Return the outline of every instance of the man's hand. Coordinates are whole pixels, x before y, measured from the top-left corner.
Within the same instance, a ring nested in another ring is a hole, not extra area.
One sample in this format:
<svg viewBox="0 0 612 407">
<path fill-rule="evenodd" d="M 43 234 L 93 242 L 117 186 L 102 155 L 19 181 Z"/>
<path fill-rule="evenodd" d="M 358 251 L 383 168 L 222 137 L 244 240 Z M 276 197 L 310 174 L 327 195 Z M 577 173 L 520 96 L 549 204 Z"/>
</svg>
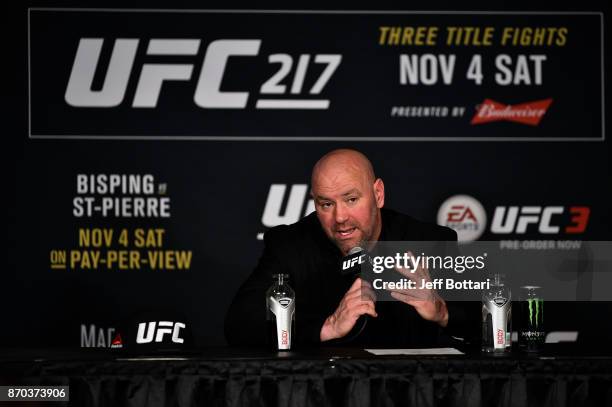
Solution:
<svg viewBox="0 0 612 407">
<path fill-rule="evenodd" d="M 366 314 L 377 317 L 375 306 L 375 295 L 368 283 L 358 277 L 344 296 L 335 312 L 327 318 L 322 327 L 320 334 L 320 338 L 321 342 L 343 337 L 349 333 L 360 316 Z"/>
<path fill-rule="evenodd" d="M 431 280 L 428 269 L 419 265 L 414 272 L 400 268 L 395 269 L 405 277 L 415 282 L 417 288 L 413 289 L 404 289 L 390 290 L 390 295 L 395 299 L 414 307 L 417 312 L 423 319 L 435 322 L 443 327 L 447 326 L 449 317 L 447 307 L 445 302 L 437 293 L 434 289 L 420 288 L 424 282 L 430 282 Z M 409 257 L 413 254 L 408 252 Z"/>
</svg>

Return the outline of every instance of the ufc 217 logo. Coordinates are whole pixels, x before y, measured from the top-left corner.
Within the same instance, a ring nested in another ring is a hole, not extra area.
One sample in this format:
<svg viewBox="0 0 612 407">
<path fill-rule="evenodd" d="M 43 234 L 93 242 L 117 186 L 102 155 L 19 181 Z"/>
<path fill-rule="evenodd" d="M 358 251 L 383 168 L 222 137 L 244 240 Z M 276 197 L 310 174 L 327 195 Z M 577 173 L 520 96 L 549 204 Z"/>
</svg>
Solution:
<svg viewBox="0 0 612 407">
<path fill-rule="evenodd" d="M 135 57 L 141 41 L 137 39 L 124 38 L 115 40 L 101 90 L 91 90 L 96 71 L 103 68 L 98 66 L 101 52 L 105 40 L 101 38 L 81 38 L 79 42 L 65 93 L 65 102 L 74 107 L 86 107 L 109 108 L 118 106 L 123 102 L 134 68 Z M 255 107 L 259 109 L 327 109 L 330 103 L 329 99 L 314 99 L 313 96 L 320 95 L 341 63 L 342 54 L 301 54 L 297 58 L 285 53 L 268 55 L 268 64 L 278 64 L 278 70 L 260 86 L 259 94 L 264 97 L 257 100 Z M 231 62 L 231 57 L 253 57 L 259 55 L 262 39 L 239 40 L 220 39 L 211 42 L 206 48 L 193 98 L 196 105 L 203 108 L 245 109 L 250 92 L 222 91 L 221 87 L 227 67 Z M 155 108 L 158 103 L 163 83 L 169 81 L 190 81 L 194 72 L 195 63 L 172 63 L 172 57 L 198 56 L 202 40 L 198 39 L 150 39 L 146 49 L 146 56 L 165 56 L 169 62 L 142 64 L 133 100 L 131 106 L 135 108 Z M 324 66 L 323 70 L 312 68 L 316 64 Z"/>
<path fill-rule="evenodd" d="M 171 339 L 173 343 L 182 343 L 185 341 L 181 336 L 180 330 L 185 328 L 185 324 L 180 322 L 160 321 L 159 322 L 154 321 L 146 323 L 139 323 L 138 328 L 136 342 L 140 344 L 150 343 L 153 342 L 160 343 L 164 341 L 164 336 L 171 335 Z"/>
</svg>

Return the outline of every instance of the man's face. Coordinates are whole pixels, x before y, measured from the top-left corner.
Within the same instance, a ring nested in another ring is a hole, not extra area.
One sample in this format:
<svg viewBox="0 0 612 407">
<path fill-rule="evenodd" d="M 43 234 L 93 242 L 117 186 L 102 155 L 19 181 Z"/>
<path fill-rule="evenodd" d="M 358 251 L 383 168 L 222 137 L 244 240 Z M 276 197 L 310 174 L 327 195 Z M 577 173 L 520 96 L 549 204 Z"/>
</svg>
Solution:
<svg viewBox="0 0 612 407">
<path fill-rule="evenodd" d="M 381 224 L 379 208 L 384 205 L 384 186 L 381 179 L 377 179 L 373 184 L 363 172 L 342 170 L 321 171 L 313 181 L 312 190 L 317 216 L 325 233 L 345 255 L 355 246 L 362 246 L 363 242 L 376 240 L 380 233 Z"/>
</svg>

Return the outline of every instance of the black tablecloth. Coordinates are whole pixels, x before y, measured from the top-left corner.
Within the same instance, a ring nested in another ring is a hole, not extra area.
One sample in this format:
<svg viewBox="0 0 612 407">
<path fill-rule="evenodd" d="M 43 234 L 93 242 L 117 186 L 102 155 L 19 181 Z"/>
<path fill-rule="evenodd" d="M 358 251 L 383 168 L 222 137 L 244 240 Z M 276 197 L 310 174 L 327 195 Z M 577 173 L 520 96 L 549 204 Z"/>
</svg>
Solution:
<svg viewBox="0 0 612 407">
<path fill-rule="evenodd" d="M 108 351 L 73 352 L 67 351 L 3 351 L 0 355 L 0 377 L 4 385 L 70 385 L 70 405 L 79 406 L 380 406 L 612 406 L 612 356 L 550 355 L 531 356 L 515 353 L 505 357 L 491 357 L 475 352 L 460 356 L 373 356 L 360 350 L 328 349 L 278 354 L 247 350 L 216 349 L 177 354 L 168 353 L 149 356 L 138 356 Z"/>
</svg>

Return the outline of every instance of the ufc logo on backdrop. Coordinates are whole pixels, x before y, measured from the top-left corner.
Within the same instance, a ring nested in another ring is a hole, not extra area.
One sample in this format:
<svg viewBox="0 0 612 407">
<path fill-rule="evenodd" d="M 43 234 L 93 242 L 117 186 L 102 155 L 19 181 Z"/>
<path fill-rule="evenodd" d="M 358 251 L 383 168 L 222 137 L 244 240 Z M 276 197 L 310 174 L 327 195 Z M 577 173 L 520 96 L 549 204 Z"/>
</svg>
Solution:
<svg viewBox="0 0 612 407">
<path fill-rule="evenodd" d="M 544 234 L 555 234 L 559 233 L 574 234 L 585 232 L 588 222 L 591 208 L 583 206 L 574 206 L 567 209 L 562 206 L 522 206 L 524 207 L 512 206 L 508 207 L 502 206 L 498 206 L 495 210 L 491 226 L 491 232 L 499 234 L 508 234 L 512 233 L 525 234 L 529 225 L 537 225 L 538 232 Z M 570 218 L 570 223 L 565 225 L 554 224 L 553 216 L 565 214 L 569 210 Z"/>
<path fill-rule="evenodd" d="M 171 335 L 171 339 L 173 343 L 183 343 L 184 339 L 180 335 L 180 330 L 185 328 L 186 324 L 179 322 L 161 321 L 157 322 L 153 321 L 146 323 L 139 323 L 138 328 L 136 342 L 140 344 L 155 342 L 160 343 L 164 341 L 164 336 Z"/>
<path fill-rule="evenodd" d="M 315 211 L 314 201 L 308 197 L 309 186 L 306 184 L 295 184 L 291 185 L 283 184 L 271 184 L 261 220 L 263 226 L 268 228 L 284 224 L 291 224 L 299 221 L 302 216 L 306 216 Z M 260 231 L 257 235 L 257 240 L 262 240 L 264 233 Z M 288 197 L 286 193 L 289 187 Z"/>
<path fill-rule="evenodd" d="M 301 216 L 305 216 L 315 211 L 313 199 L 308 199 L 308 184 L 292 184 L 287 197 L 286 198 L 287 184 L 272 184 L 269 191 L 262 218 L 263 225 L 267 227 L 271 227 L 283 224 L 291 224 L 297 222 Z M 283 202 L 287 202 L 283 213 L 282 211 Z"/>
<path fill-rule="evenodd" d="M 81 38 L 78 47 L 65 93 L 65 102 L 74 107 L 92 107 L 105 108 L 116 107 L 122 103 L 131 77 L 140 39 L 116 39 L 101 90 L 92 90 L 93 79 L 97 70 L 104 38 Z M 259 54 L 262 39 L 240 40 L 214 40 L 207 46 L 194 95 L 194 103 L 201 108 L 216 108 L 245 109 L 250 93 L 220 91 L 230 56 L 253 57 Z M 280 69 L 261 85 L 259 93 L 263 95 L 285 95 L 289 89 L 282 81 L 292 78 L 290 92 L 291 96 L 320 94 L 341 62 L 342 56 L 338 54 L 300 54 L 296 65 L 290 54 L 273 54 L 268 56 L 268 64 L 280 64 Z M 156 108 L 164 81 L 191 81 L 195 64 L 187 63 L 144 63 L 142 67 L 131 107 L 137 108 Z M 147 56 L 185 57 L 198 55 L 201 39 L 150 39 L 146 51 Z M 259 99 L 256 105 L 257 109 L 328 109 L 330 100 L 297 100 Z M 326 66 L 311 87 L 304 86 L 306 73 L 312 65 L 322 64 Z"/>
</svg>

